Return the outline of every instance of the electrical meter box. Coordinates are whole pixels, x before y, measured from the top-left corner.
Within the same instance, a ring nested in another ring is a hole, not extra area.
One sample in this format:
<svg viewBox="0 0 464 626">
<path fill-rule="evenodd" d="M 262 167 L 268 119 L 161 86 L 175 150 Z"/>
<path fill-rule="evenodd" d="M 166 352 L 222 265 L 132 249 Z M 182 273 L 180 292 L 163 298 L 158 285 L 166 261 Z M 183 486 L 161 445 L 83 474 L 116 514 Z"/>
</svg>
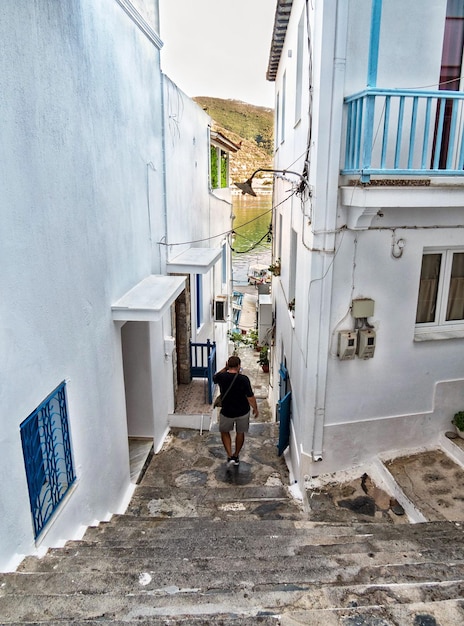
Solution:
<svg viewBox="0 0 464 626">
<path fill-rule="evenodd" d="M 340 360 L 350 360 L 355 358 L 357 345 L 357 333 L 352 331 L 340 331 L 338 334 L 338 349 L 337 354 Z"/>
<path fill-rule="evenodd" d="M 376 334 L 374 330 L 370 329 L 362 329 L 358 331 L 358 348 L 357 353 L 359 358 L 364 360 L 372 358 L 374 356 L 376 341 Z"/>
</svg>

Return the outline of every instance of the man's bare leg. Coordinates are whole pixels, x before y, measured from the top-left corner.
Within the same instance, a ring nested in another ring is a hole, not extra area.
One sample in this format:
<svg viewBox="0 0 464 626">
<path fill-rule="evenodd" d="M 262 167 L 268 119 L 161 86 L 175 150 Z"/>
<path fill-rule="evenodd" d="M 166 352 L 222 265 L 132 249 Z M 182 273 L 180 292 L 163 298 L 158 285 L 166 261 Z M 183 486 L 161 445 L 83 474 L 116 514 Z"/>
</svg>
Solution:
<svg viewBox="0 0 464 626">
<path fill-rule="evenodd" d="M 228 458 L 232 457 L 231 441 L 231 437 L 230 432 L 221 432 L 221 436 L 222 442 L 227 454 Z"/>
<path fill-rule="evenodd" d="M 238 457 L 244 443 L 245 437 L 245 433 L 236 433 L 235 448 L 235 452 L 234 457 Z"/>
</svg>

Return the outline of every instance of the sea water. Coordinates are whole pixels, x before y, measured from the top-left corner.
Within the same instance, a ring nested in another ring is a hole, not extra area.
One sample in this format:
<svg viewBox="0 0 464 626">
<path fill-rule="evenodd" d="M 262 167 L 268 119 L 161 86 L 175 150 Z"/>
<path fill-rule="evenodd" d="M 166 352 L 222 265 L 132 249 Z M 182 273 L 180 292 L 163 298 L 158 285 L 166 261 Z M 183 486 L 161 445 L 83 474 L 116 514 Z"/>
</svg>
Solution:
<svg viewBox="0 0 464 626">
<path fill-rule="evenodd" d="M 232 198 L 232 206 L 235 217 L 233 224 L 234 234 L 232 246 L 233 250 L 232 256 L 233 278 L 234 285 L 238 286 L 248 284 L 248 269 L 250 265 L 259 264 L 270 265 L 271 261 L 272 240 L 270 230 L 270 226 L 272 222 L 272 196 L 269 192 L 254 197 L 249 195 L 234 194 Z"/>
</svg>

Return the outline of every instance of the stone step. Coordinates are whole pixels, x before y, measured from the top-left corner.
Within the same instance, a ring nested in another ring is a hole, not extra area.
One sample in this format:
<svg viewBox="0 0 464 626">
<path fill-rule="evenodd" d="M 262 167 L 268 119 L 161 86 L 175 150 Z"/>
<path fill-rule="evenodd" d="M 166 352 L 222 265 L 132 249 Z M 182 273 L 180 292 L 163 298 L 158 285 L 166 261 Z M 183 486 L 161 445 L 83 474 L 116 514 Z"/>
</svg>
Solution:
<svg viewBox="0 0 464 626">
<path fill-rule="evenodd" d="M 226 559 L 207 555 L 195 558 L 182 556 L 176 558 L 159 554 L 155 556 L 147 556 L 143 554 L 138 557 L 132 554 L 124 558 L 110 555 L 85 555 L 75 554 L 70 558 L 57 552 L 49 554 L 46 558 L 31 557 L 24 561 L 18 569 L 18 573 L 53 572 L 75 572 L 96 574 L 102 572 L 149 572 L 153 569 L 161 573 L 176 572 L 180 574 L 206 570 L 213 572 L 220 572 L 226 569 L 231 572 L 247 572 L 250 567 L 250 559 L 248 555 Z M 437 550 L 422 551 L 381 552 L 356 553 L 355 562 L 352 554 L 317 555 L 317 569 L 345 569 L 355 565 L 360 568 L 387 565 L 395 567 L 421 563 L 437 563 Z M 305 556 L 273 555 L 278 557 L 279 568 L 286 570 L 302 570 L 308 567 L 316 568 L 313 560 Z M 254 572 L 276 569 L 275 559 L 271 560 L 262 555 L 252 561 Z M 463 563 L 462 549 L 453 551 L 440 551 L 440 561 L 447 563 Z"/>
<path fill-rule="evenodd" d="M 445 600 L 443 601 L 393 605 L 374 607 L 359 607 L 297 611 L 283 614 L 280 621 L 281 626 L 329 626 L 388 626 L 393 625 L 436 626 L 462 626 L 464 622 L 464 602 L 460 600 Z"/>
<path fill-rule="evenodd" d="M 464 524 L 447 521 L 423 522 L 416 524 L 393 524 L 366 520 L 365 522 L 329 522 L 313 521 L 301 516 L 299 520 L 273 519 L 267 519 L 259 520 L 259 529 L 274 528 L 279 525 L 284 529 L 300 528 L 330 534 L 339 532 L 381 534 L 387 533 L 400 535 L 404 534 L 413 535 L 434 534 L 438 536 L 450 532 L 464 536 Z M 171 533 L 183 528 L 188 532 L 200 524 L 205 528 L 213 528 L 224 525 L 221 519 L 215 519 L 192 517 L 173 517 L 146 515 L 132 515 L 127 513 L 113 515 L 109 521 L 89 527 L 89 531 L 120 526 L 146 527 L 151 528 L 156 527 L 159 531 Z M 227 522 L 230 527 L 235 529 L 250 528 L 249 520 L 234 519 Z"/>
<path fill-rule="evenodd" d="M 83 538 L 89 541 L 93 539 L 100 541 L 104 536 L 137 533 L 153 536 L 176 538 L 190 537 L 194 534 L 219 537 L 227 536 L 246 537 L 269 535 L 276 536 L 301 535 L 321 538 L 328 537 L 353 536 L 380 537 L 384 539 L 408 538 L 414 539 L 438 537 L 453 538 L 460 542 L 464 539 L 464 527 L 451 522 L 440 522 L 405 525 L 399 525 L 376 523 L 331 523 L 315 522 L 303 519 L 294 520 L 282 519 L 260 519 L 251 524 L 246 520 L 237 519 L 229 520 L 224 524 L 223 520 L 194 517 L 175 517 L 171 518 L 143 516 L 115 515 L 111 520 L 89 528 Z"/>
<path fill-rule="evenodd" d="M 207 549 L 214 544 L 246 543 L 250 547 L 271 543 L 276 545 L 282 543 L 294 546 L 325 546 L 340 543 L 360 543 L 365 544 L 375 542 L 383 543 L 392 542 L 392 549 L 397 545 L 412 545 L 427 548 L 438 538 L 445 546 L 455 543 L 459 545 L 464 538 L 461 529 L 445 526 L 438 532 L 428 528 L 426 523 L 420 530 L 410 527 L 392 527 L 388 525 L 382 528 L 338 526 L 318 526 L 302 525 L 298 523 L 294 525 L 277 523 L 265 525 L 261 522 L 249 523 L 223 523 L 205 524 L 199 519 L 194 523 L 186 526 L 173 524 L 171 533 L 163 522 L 159 524 L 130 525 L 106 526 L 87 533 L 81 541 L 72 542 L 68 545 L 78 546 L 96 544 L 100 546 L 124 546 L 130 541 L 141 546 L 148 544 L 152 547 L 164 548 L 166 541 L 190 547 Z"/>
<path fill-rule="evenodd" d="M 168 618 L 164 617 L 145 619 L 139 619 L 128 621 L 115 620 L 111 619 L 107 620 L 103 617 L 96 620 L 72 620 L 72 626 L 102 626 L 102 624 L 111 624 L 111 626 L 127 626 L 132 623 L 138 626 L 248 626 L 277 626 L 281 625 L 280 616 L 273 613 L 269 614 L 264 611 L 257 613 L 251 617 L 246 617 L 242 615 L 230 613 L 225 614 L 191 615 L 170 615 Z M 53 620 L 13 622 L 8 622 L 8 626 L 68 626 L 68 623 L 59 619 Z"/>
<path fill-rule="evenodd" d="M 156 558 L 166 554 L 171 558 L 197 558 L 214 555 L 219 558 L 226 558 L 232 554 L 236 557 L 256 558 L 264 554 L 269 557 L 292 556 L 298 555 L 313 559 L 322 556 L 349 554 L 354 558 L 358 553 L 396 552 L 403 551 L 410 552 L 415 549 L 419 552 L 425 549 L 434 551 L 435 539 L 426 540 L 425 537 L 419 545 L 407 540 L 366 540 L 362 537 L 347 538 L 347 537 L 334 538 L 325 542 L 315 541 L 310 537 L 258 537 L 252 540 L 232 537 L 215 539 L 203 537 L 201 541 L 197 537 L 172 542 L 151 540 L 139 541 L 133 546 L 122 541 L 108 539 L 99 543 L 82 541 L 74 542 L 64 549 L 65 554 L 87 556 L 112 556 L 123 558 L 130 556 L 152 556 Z M 442 544 L 455 559 L 461 560 L 463 556 L 462 546 L 457 545 L 454 539 L 448 542 L 444 540 Z"/>
<path fill-rule="evenodd" d="M 292 562 L 289 567 L 284 567 L 280 559 L 266 555 L 265 559 L 275 567 L 260 568 L 255 559 L 249 559 L 241 569 L 228 568 L 228 559 L 222 559 L 222 567 L 218 562 L 212 570 L 207 559 L 193 561 L 178 569 L 171 567 L 166 571 L 154 558 L 150 567 L 144 570 L 138 567 L 124 572 L 118 571 L 93 572 L 89 575 L 89 571 L 17 573 L 0 576 L 0 596 L 23 595 L 46 595 L 53 589 L 64 595 L 81 594 L 101 594 L 110 589 L 113 593 L 163 595 L 165 589 L 195 587 L 199 593 L 207 593 L 216 587 L 232 590 L 244 587 L 253 589 L 257 586 L 279 585 L 335 585 L 352 583 L 368 585 L 373 581 L 378 585 L 416 583 L 430 583 L 434 581 L 464 581 L 464 561 L 456 563 L 424 562 L 377 564 L 373 563 L 362 566 L 355 562 L 340 567 L 331 567 L 320 560 L 300 562 L 298 567 Z"/>
<path fill-rule="evenodd" d="M 196 592 L 195 587 L 163 589 L 151 593 L 125 594 L 111 592 L 88 595 L 77 592 L 73 594 L 16 595 L 0 597 L 0 614 L 4 624 L 31 622 L 49 620 L 59 620 L 63 622 L 75 620 L 123 621 L 139 624 L 142 619 L 163 617 L 167 618 L 185 616 L 187 625 L 189 616 L 204 616 L 205 624 L 216 623 L 209 617 L 225 614 L 249 618 L 263 614 L 279 616 L 287 608 L 298 607 L 302 610 L 316 610 L 342 608 L 391 606 L 401 604 L 440 602 L 446 600 L 460 600 L 464 595 L 464 581 L 448 581 L 441 583 L 431 582 L 427 584 L 416 583 L 406 584 L 332 586 L 283 584 L 259 585 L 252 588 L 245 584 L 240 590 L 216 587 L 205 593 Z"/>
<path fill-rule="evenodd" d="M 85 571 L 104 572 L 137 571 L 156 569 L 161 572 L 169 572 L 175 569 L 181 571 L 191 568 L 201 570 L 207 567 L 213 571 L 223 569 L 222 563 L 229 564 L 233 555 L 234 565 L 228 565 L 232 571 L 238 570 L 279 569 L 279 563 L 290 569 L 300 567 L 306 563 L 317 563 L 317 568 L 338 569 L 348 568 L 353 563 L 360 567 L 373 567 L 391 563 L 392 567 L 420 564 L 446 563 L 448 567 L 461 566 L 464 561 L 461 546 L 451 547 L 446 550 L 438 550 L 433 547 L 426 551 L 416 551 L 412 545 L 406 550 L 395 552 L 384 545 L 384 551 L 373 551 L 369 545 L 366 550 L 349 551 L 345 549 L 343 554 L 338 546 L 332 546 L 329 552 L 323 550 L 311 551 L 282 546 L 278 550 L 273 546 L 252 553 L 244 547 L 240 549 L 218 552 L 214 555 L 202 551 L 186 553 L 182 550 L 175 551 L 166 549 L 164 551 L 126 547 L 94 551 L 73 549 L 68 551 L 68 557 L 64 557 L 58 550 L 45 559 L 28 560 L 18 571 L 25 573 L 55 571 Z"/>
</svg>

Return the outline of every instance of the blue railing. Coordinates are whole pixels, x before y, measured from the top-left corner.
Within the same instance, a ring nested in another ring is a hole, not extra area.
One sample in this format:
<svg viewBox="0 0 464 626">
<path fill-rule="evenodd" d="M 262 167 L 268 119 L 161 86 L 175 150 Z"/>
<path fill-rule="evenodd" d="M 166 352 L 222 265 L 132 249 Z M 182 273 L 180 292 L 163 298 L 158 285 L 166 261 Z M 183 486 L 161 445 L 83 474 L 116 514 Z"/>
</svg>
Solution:
<svg viewBox="0 0 464 626">
<path fill-rule="evenodd" d="M 214 391 L 214 384 L 212 378 L 216 370 L 216 344 L 208 339 L 206 343 L 202 343 L 190 342 L 191 368 L 191 374 L 192 378 L 203 378 L 207 379 L 208 385 L 208 401 L 211 405 Z"/>
<path fill-rule="evenodd" d="M 68 422 L 65 381 L 42 402 L 40 406 L 21 423 L 20 430 L 35 537 L 39 535 L 75 480 Z"/>
<path fill-rule="evenodd" d="M 361 180 L 366 183 L 372 175 L 416 175 L 439 176 L 464 176 L 464 93 L 452 91 L 423 91 L 392 89 L 369 89 L 345 98 L 346 112 L 345 162 L 341 174 L 361 174 Z"/>
<path fill-rule="evenodd" d="M 213 376 L 217 369 L 216 360 L 216 347 L 214 344 L 213 349 L 208 357 L 208 400 L 209 404 L 212 404 L 215 385 L 213 381 Z"/>
</svg>

